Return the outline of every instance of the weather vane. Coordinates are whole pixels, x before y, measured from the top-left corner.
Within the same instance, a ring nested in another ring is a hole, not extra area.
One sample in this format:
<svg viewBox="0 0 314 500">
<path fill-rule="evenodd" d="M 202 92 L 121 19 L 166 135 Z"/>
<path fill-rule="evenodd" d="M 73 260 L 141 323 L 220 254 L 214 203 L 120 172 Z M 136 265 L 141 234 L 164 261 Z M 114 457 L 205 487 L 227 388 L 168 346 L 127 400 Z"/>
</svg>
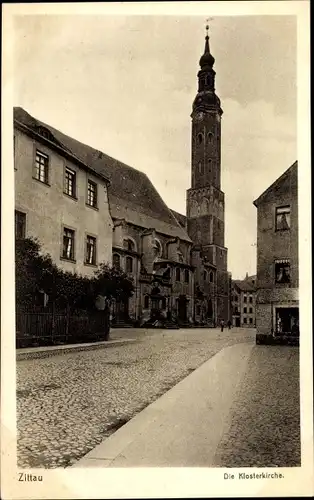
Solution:
<svg viewBox="0 0 314 500">
<path fill-rule="evenodd" d="M 209 22 L 215 20 L 211 17 L 209 18 L 207 18 L 206 21 L 206 27 L 205 25 L 206 32 L 206 36 L 208 36 L 209 24 Z"/>
</svg>

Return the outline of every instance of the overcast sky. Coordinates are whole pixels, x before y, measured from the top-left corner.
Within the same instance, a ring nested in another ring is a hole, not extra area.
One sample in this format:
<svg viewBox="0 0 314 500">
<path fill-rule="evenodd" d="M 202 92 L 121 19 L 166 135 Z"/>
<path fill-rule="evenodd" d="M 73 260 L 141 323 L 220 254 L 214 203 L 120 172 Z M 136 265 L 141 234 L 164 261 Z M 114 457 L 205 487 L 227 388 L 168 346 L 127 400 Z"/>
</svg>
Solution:
<svg viewBox="0 0 314 500">
<path fill-rule="evenodd" d="M 144 17 L 72 16 L 55 17 L 47 16 L 16 16 L 15 65 L 15 83 L 14 104 L 22 107 L 34 116 L 79 140 L 96 148 L 146 173 L 170 208 L 185 214 L 186 190 L 190 187 L 191 125 L 190 115 L 192 103 L 197 91 L 198 62 L 204 48 L 204 17 L 148 16 Z M 224 112 L 222 123 L 222 189 L 225 193 L 226 205 L 225 245 L 229 248 L 228 267 L 235 279 L 256 273 L 256 209 L 252 203 L 273 181 L 297 159 L 296 128 L 296 23 L 294 16 L 238 16 L 234 17 L 216 17 L 211 21 L 210 36 L 211 51 L 216 59 L 216 91 L 220 98 Z"/>
</svg>

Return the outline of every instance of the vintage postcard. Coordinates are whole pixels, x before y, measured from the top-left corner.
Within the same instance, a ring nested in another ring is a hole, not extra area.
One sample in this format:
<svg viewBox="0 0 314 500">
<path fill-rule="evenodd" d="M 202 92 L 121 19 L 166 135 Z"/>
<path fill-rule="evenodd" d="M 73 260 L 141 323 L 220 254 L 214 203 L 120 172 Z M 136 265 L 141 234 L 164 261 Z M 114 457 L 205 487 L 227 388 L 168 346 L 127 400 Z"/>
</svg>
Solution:
<svg viewBox="0 0 314 500">
<path fill-rule="evenodd" d="M 212 2 L 3 4 L 2 223 L 2 335 L 1 482 L 3 499 L 258 497 L 305 496 L 313 494 L 313 460 L 310 161 L 309 82 L 309 1 L 241 2 Z"/>
</svg>

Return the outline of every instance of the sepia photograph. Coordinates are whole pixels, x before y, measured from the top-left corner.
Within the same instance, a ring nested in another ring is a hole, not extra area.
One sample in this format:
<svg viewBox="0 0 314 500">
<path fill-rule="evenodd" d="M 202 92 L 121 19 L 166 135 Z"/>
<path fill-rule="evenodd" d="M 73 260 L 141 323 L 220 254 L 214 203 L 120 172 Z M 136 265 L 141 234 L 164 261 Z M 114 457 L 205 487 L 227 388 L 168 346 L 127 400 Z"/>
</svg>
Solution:
<svg viewBox="0 0 314 500">
<path fill-rule="evenodd" d="M 305 385 L 301 358 L 311 364 L 309 349 L 312 336 L 309 309 L 310 284 L 301 283 L 310 250 L 310 233 L 304 215 L 309 197 L 310 164 L 300 136 L 298 14 L 219 12 L 216 8 L 227 2 L 204 2 L 201 13 L 180 12 L 179 1 L 168 14 L 165 9 L 132 11 L 130 6 L 101 15 L 82 2 L 82 11 L 66 10 L 22 9 L 11 16 L 11 99 L 7 134 L 11 144 L 12 211 L 11 230 L 13 308 L 11 397 L 15 403 L 16 480 L 18 491 L 44 482 L 52 471 L 62 471 L 73 479 L 92 472 L 110 474 L 110 469 L 132 470 L 215 470 L 232 493 L 242 482 L 261 489 L 270 483 L 280 492 L 280 484 L 312 462 L 313 433 L 307 436 L 307 456 L 302 446 L 303 424 L 308 431 L 312 416 L 303 414 Z M 26 498 L 41 498 L 39 488 Z M 72 490 L 54 498 L 71 498 Z M 303 488 L 313 483 L 311 471 Z"/>
</svg>

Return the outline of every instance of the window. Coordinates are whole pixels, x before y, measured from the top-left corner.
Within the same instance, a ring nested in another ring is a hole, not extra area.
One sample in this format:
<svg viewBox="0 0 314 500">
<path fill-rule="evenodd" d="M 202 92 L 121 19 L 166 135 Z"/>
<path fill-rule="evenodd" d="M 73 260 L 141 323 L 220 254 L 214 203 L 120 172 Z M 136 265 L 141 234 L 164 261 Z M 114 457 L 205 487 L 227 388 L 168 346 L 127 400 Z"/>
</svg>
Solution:
<svg viewBox="0 0 314 500">
<path fill-rule="evenodd" d="M 208 139 L 209 143 L 212 143 L 213 141 L 213 135 L 210 131 L 208 134 Z"/>
<path fill-rule="evenodd" d="M 253 314 L 251 313 L 253 313 L 253 309 L 251 306 L 249 309 L 249 313 Z"/>
<path fill-rule="evenodd" d="M 154 242 L 155 257 L 161 257 L 162 255 L 162 246 L 159 240 L 155 239 Z"/>
<path fill-rule="evenodd" d="M 202 306 L 198 305 L 196 307 L 196 315 L 200 316 L 199 315 L 201 314 L 201 307 Z"/>
<path fill-rule="evenodd" d="M 234 307 L 234 314 L 238 314 L 239 310 L 238 312 L 238 307 Z"/>
<path fill-rule="evenodd" d="M 70 260 L 74 260 L 74 249 L 75 235 L 75 231 L 70 229 L 64 228 L 63 237 L 63 251 L 62 258 Z"/>
<path fill-rule="evenodd" d="M 97 184 L 89 180 L 88 181 L 88 187 L 87 200 L 87 204 L 92 207 L 97 207 Z"/>
<path fill-rule="evenodd" d="M 180 250 L 177 254 L 178 258 L 178 260 L 181 264 L 182 263 L 184 262 L 184 258 L 182 253 Z"/>
<path fill-rule="evenodd" d="M 64 192 L 68 195 L 72 197 L 76 197 L 76 172 L 67 167 L 66 166 L 65 173 L 65 183 Z"/>
<path fill-rule="evenodd" d="M 181 272 L 180 268 L 176 268 L 176 281 L 181 281 Z"/>
<path fill-rule="evenodd" d="M 243 309 L 243 311 L 246 315 L 247 311 L 247 308 L 245 307 Z"/>
<path fill-rule="evenodd" d="M 35 179 L 39 180 L 41 182 L 48 184 L 48 175 L 49 157 L 46 155 L 37 150 L 36 151 L 35 170 L 34 175 Z"/>
<path fill-rule="evenodd" d="M 212 284 L 214 280 L 214 276 L 212 270 L 209 275 L 209 280 Z"/>
<path fill-rule="evenodd" d="M 286 230 L 290 229 L 290 206 L 286 206 L 282 207 L 277 207 L 276 210 L 276 231 L 279 231 Z"/>
<path fill-rule="evenodd" d="M 203 141 L 203 134 L 201 133 L 200 132 L 197 136 L 197 140 L 198 144 L 201 144 Z"/>
<path fill-rule="evenodd" d="M 132 257 L 128 256 L 126 258 L 126 272 L 128 273 L 132 273 L 133 271 L 133 261 Z"/>
<path fill-rule="evenodd" d="M 205 269 L 203 275 L 203 280 L 206 281 L 207 281 L 207 272 Z"/>
<path fill-rule="evenodd" d="M 15 211 L 15 235 L 16 239 L 24 239 L 26 235 L 26 214 L 22 212 L 18 211 Z"/>
<path fill-rule="evenodd" d="M 244 303 L 247 303 L 247 296 L 244 296 L 243 301 L 244 299 Z"/>
<path fill-rule="evenodd" d="M 135 249 L 135 245 L 134 243 L 131 239 L 127 238 L 129 239 L 124 239 L 123 243 L 124 249 L 128 251 L 132 251 L 132 253 Z"/>
<path fill-rule="evenodd" d="M 212 167 L 212 161 L 210 158 L 208 161 L 209 172 L 211 173 Z"/>
<path fill-rule="evenodd" d="M 120 269 L 121 265 L 120 260 L 120 255 L 116 254 L 113 254 L 113 267 L 116 269 Z"/>
<path fill-rule="evenodd" d="M 238 301 L 238 295 L 235 295 L 234 300 L 237 301 Z"/>
<path fill-rule="evenodd" d="M 201 175 L 202 173 L 202 162 L 199 162 L 198 165 L 198 170 Z"/>
<path fill-rule="evenodd" d="M 96 238 L 91 236 L 87 236 L 86 245 L 86 262 L 87 264 L 96 265 Z"/>
<path fill-rule="evenodd" d="M 282 259 L 284 260 L 279 260 L 275 261 L 275 282 L 279 284 L 291 283 L 290 282 L 290 261 L 286 259 Z"/>
<path fill-rule="evenodd" d="M 250 316 L 249 321 L 249 323 L 252 324 L 253 322 L 253 320 Z"/>
<path fill-rule="evenodd" d="M 252 303 L 253 302 L 253 298 L 251 295 L 249 298 L 249 303 Z"/>
<path fill-rule="evenodd" d="M 189 271 L 187 270 L 185 270 L 184 275 L 184 279 L 185 283 L 189 283 Z"/>
<path fill-rule="evenodd" d="M 244 324 L 247 324 L 247 318 L 244 318 L 243 321 Z"/>
<path fill-rule="evenodd" d="M 149 307 L 149 296 L 146 295 L 144 298 L 144 309 L 148 309 Z"/>
</svg>

